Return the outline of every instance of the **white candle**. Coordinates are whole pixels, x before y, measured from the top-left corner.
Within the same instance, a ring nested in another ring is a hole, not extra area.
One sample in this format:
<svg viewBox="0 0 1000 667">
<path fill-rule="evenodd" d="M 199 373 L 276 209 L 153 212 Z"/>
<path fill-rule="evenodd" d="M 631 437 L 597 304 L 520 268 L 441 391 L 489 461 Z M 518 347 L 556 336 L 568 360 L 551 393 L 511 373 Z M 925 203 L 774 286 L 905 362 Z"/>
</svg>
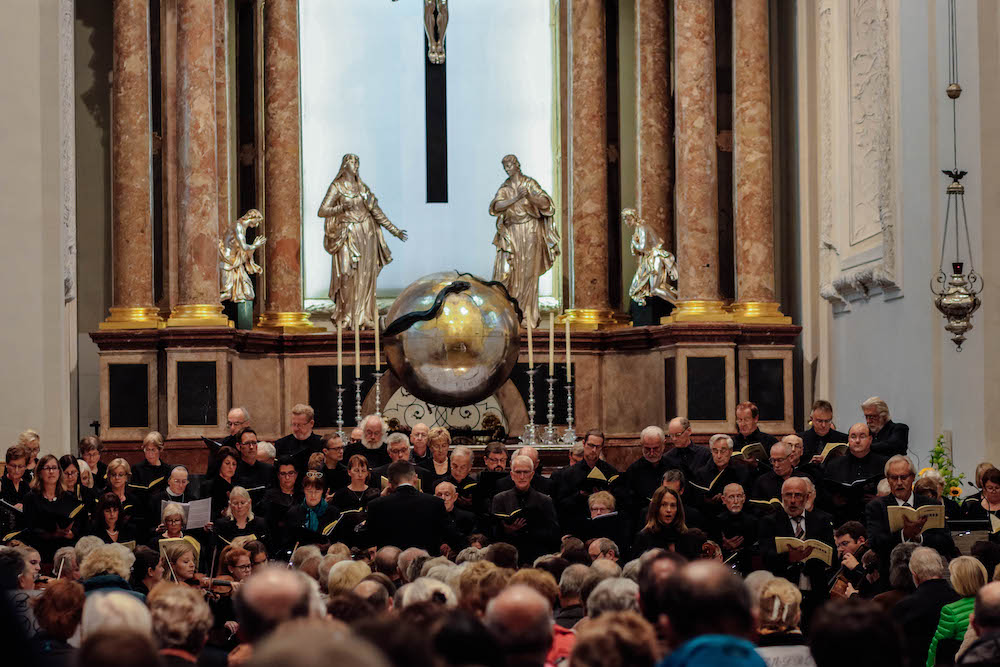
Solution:
<svg viewBox="0 0 1000 667">
<path fill-rule="evenodd" d="M 550 311 L 549 316 L 549 375 L 550 377 L 554 376 L 554 313 Z"/>
<path fill-rule="evenodd" d="M 337 381 L 338 385 L 343 385 L 342 368 L 342 325 L 338 320 L 337 327 Z"/>
<path fill-rule="evenodd" d="M 570 323 L 567 319 L 565 322 L 565 351 L 566 373 L 566 380 L 567 384 L 571 383 L 571 379 L 572 375 L 571 370 L 571 328 Z"/>
<path fill-rule="evenodd" d="M 534 368 L 533 355 L 532 330 L 532 323 L 528 323 L 527 328 L 528 361 L 529 369 Z"/>
<path fill-rule="evenodd" d="M 354 334 L 354 345 L 355 367 L 355 379 L 360 379 L 360 326 L 355 323 Z"/>
<path fill-rule="evenodd" d="M 377 373 L 380 369 L 380 331 L 379 333 L 380 323 L 377 316 L 374 327 L 375 362 L 375 370 Z"/>
</svg>

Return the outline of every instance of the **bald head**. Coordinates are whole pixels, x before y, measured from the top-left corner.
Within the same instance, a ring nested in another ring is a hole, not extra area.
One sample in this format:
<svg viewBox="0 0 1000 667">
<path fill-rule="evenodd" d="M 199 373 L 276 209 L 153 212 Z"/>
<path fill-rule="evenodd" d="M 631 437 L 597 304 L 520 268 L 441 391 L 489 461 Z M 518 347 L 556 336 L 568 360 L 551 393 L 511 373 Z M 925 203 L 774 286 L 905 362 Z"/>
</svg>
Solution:
<svg viewBox="0 0 1000 667">
<path fill-rule="evenodd" d="M 669 619 L 669 637 L 671 644 L 675 647 L 688 640 L 705 634 L 726 634 L 749 639 L 754 627 L 748 591 L 742 579 L 721 563 L 715 561 L 699 560 L 684 566 L 666 582 L 662 610 Z"/>
<path fill-rule="evenodd" d="M 255 573 L 241 586 L 236 596 L 235 607 L 236 614 L 241 630 L 250 641 L 257 641 L 265 636 L 281 623 L 294 618 L 305 617 L 309 612 L 309 589 L 302 576 L 288 569 L 276 566 L 266 566 Z"/>
<path fill-rule="evenodd" d="M 531 460 L 534 467 L 537 468 L 540 460 L 537 449 L 531 446 L 524 446 L 515 451 L 515 456 L 526 456 Z"/>
<path fill-rule="evenodd" d="M 484 623 L 493 635 L 503 650 L 509 665 L 543 664 L 552 640 L 553 632 L 553 622 L 552 611 L 548 600 L 535 590 L 523 585 L 514 585 L 504 590 L 487 605 Z"/>
<path fill-rule="evenodd" d="M 980 636 L 989 633 L 1000 631 L 1000 582 L 989 582 L 978 590 L 975 601 L 974 612 L 971 618 L 971 622 Z"/>
</svg>

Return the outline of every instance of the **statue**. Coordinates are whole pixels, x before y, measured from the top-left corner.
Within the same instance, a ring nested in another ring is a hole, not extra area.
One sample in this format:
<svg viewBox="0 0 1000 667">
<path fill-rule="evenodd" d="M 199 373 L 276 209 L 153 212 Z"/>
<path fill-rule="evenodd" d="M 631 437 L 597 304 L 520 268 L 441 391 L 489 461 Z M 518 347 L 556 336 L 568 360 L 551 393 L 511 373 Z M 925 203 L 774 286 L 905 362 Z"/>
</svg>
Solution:
<svg viewBox="0 0 1000 667">
<path fill-rule="evenodd" d="M 536 328 L 541 320 L 538 305 L 538 278 L 550 269 L 559 253 L 559 236 L 552 219 L 555 212 L 555 206 L 551 198 L 535 180 L 523 174 L 516 156 L 507 154 L 501 161 L 509 177 L 501 186 L 490 204 L 489 213 L 497 218 L 497 232 L 492 243 L 498 248 L 492 278 L 503 283 L 512 297 L 516 299 L 523 313 L 523 326 Z"/>
<path fill-rule="evenodd" d="M 377 326 L 378 314 L 375 295 L 377 277 L 383 267 L 391 261 L 391 254 L 382 235 L 381 227 L 404 242 L 408 238 L 407 232 L 394 226 L 381 210 L 375 197 L 358 175 L 359 159 L 355 154 L 345 154 L 340 170 L 331 184 L 318 211 L 319 217 L 325 218 L 324 249 L 333 256 L 329 295 L 336 305 L 331 320 L 347 329 Z"/>
<path fill-rule="evenodd" d="M 262 214 L 256 209 L 250 209 L 247 213 L 236 221 L 226 235 L 225 241 L 220 239 L 218 243 L 220 259 L 220 278 L 221 284 L 220 301 L 230 300 L 237 305 L 238 329 L 252 329 L 252 304 L 255 294 L 250 274 L 261 274 L 263 268 L 254 261 L 254 251 L 265 243 L 266 237 L 258 236 L 251 245 L 246 242 L 246 235 L 248 230 L 258 227 L 263 220 Z"/>
<path fill-rule="evenodd" d="M 424 0 L 424 17 L 425 31 L 428 41 L 428 60 L 433 64 L 443 64 L 445 60 L 444 40 L 448 22 L 448 0 Z"/>
<path fill-rule="evenodd" d="M 634 208 L 624 208 L 621 214 L 622 223 L 634 227 L 631 243 L 631 252 L 638 258 L 638 266 L 629 290 L 630 297 L 641 306 L 645 305 L 646 298 L 652 296 L 661 298 L 671 303 L 676 303 L 677 295 L 675 288 L 671 287 L 668 281 L 676 281 L 678 277 L 675 256 L 665 249 L 663 239 L 641 219 Z"/>
</svg>

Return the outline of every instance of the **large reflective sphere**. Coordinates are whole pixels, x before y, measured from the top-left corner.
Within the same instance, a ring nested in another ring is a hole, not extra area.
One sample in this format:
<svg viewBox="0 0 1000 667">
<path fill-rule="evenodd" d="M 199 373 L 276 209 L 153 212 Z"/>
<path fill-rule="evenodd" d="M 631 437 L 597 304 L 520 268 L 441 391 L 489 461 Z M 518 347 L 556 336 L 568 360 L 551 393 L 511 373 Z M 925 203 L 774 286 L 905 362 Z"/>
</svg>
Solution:
<svg viewBox="0 0 1000 667">
<path fill-rule="evenodd" d="M 442 306 L 432 319 L 419 321 L 397 335 L 386 335 L 384 343 L 388 364 L 403 386 L 415 396 L 431 404 L 453 407 L 473 404 L 493 394 L 508 378 L 517 360 L 520 344 L 518 318 L 513 304 L 500 288 L 486 285 L 467 274 L 445 272 L 425 276 L 410 285 L 401 293 L 387 313 L 385 323 L 387 328 L 400 317 L 430 309 L 441 290 L 457 281 L 467 281 L 471 287 L 466 291 L 447 295 Z"/>
</svg>

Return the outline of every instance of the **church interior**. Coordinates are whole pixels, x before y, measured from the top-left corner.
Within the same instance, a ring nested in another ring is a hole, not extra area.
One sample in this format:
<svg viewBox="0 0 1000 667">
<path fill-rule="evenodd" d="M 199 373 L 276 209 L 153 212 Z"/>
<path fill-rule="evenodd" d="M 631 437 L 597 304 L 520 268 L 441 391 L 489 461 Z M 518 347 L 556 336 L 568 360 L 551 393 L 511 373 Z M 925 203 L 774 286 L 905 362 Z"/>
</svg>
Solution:
<svg viewBox="0 0 1000 667">
<path fill-rule="evenodd" d="M 825 626 L 816 591 L 834 573 L 865 599 L 888 589 L 890 542 L 930 546 L 953 564 L 977 542 L 1000 542 L 1000 479 L 987 473 L 1000 458 L 1000 435 L 989 414 L 1000 402 L 1000 281 L 990 262 L 1000 251 L 1000 131 L 1000 6 L 991 0 L 163 0 L 13 0 L 0 9 L 2 155 L 1 311 L 12 315 L 0 329 L 8 385 L 0 414 L 0 444 L 27 452 L 28 473 L 52 456 L 82 459 L 96 446 L 94 509 L 111 464 L 126 463 L 144 505 L 161 482 L 164 503 L 213 499 L 209 524 L 221 521 L 216 479 L 229 451 L 241 477 L 247 426 L 272 473 L 250 472 L 237 487 L 255 504 L 281 487 L 282 460 L 295 465 L 295 493 L 308 495 L 314 457 L 341 441 L 342 465 L 327 457 L 324 508 L 335 496 L 329 473 L 360 455 L 394 497 L 398 492 L 394 434 L 403 434 L 419 489 L 447 481 L 463 510 L 496 519 L 499 494 L 485 499 L 455 481 L 474 474 L 483 488 L 500 450 L 516 490 L 515 463 L 529 456 L 563 534 L 609 540 L 576 514 L 609 497 L 624 517 L 620 537 L 635 558 L 661 542 L 642 542 L 647 506 L 674 470 L 687 492 L 680 514 L 703 515 L 706 540 L 739 575 L 761 568 L 792 580 L 806 625 Z M 733 486 L 792 523 L 787 538 L 824 537 L 807 517 L 829 514 L 828 573 L 806 556 L 735 547 L 714 522 Z M 922 530 L 884 526 L 870 514 L 879 496 L 903 501 L 933 479 L 942 510 Z M 854 522 L 881 558 L 881 585 L 844 576 L 839 531 Z M 476 533 L 541 557 L 558 551 L 559 534 L 532 542 L 502 520 L 496 537 L 480 522 Z M 174 473 L 136 480 L 141 465 L 161 470 L 160 454 L 194 483 L 180 501 L 169 484 Z M 796 513 L 785 486 L 809 479 L 813 499 Z M 266 546 L 290 566 L 300 542 L 287 536 Z M 141 544 L 160 522 L 158 505 L 132 527 Z M 903 650 L 924 661 L 928 645 L 907 626 Z M 2 522 L 5 543 L 24 529 L 24 506 Z M 57 539 L 48 533 L 38 552 L 49 575 Z M 908 461 L 913 477 L 904 490 L 889 471 Z M 194 560 L 213 577 L 217 558 L 205 548 Z M 315 505 L 302 500 L 306 525 L 317 535 Z M 802 467 L 784 473 L 777 442 Z M 352 548 L 403 546 L 371 536 Z M 458 476 L 448 453 L 472 465 Z M 21 507 L 16 483 L 3 504 Z M 45 501 L 41 468 L 33 472 Z"/>
</svg>

